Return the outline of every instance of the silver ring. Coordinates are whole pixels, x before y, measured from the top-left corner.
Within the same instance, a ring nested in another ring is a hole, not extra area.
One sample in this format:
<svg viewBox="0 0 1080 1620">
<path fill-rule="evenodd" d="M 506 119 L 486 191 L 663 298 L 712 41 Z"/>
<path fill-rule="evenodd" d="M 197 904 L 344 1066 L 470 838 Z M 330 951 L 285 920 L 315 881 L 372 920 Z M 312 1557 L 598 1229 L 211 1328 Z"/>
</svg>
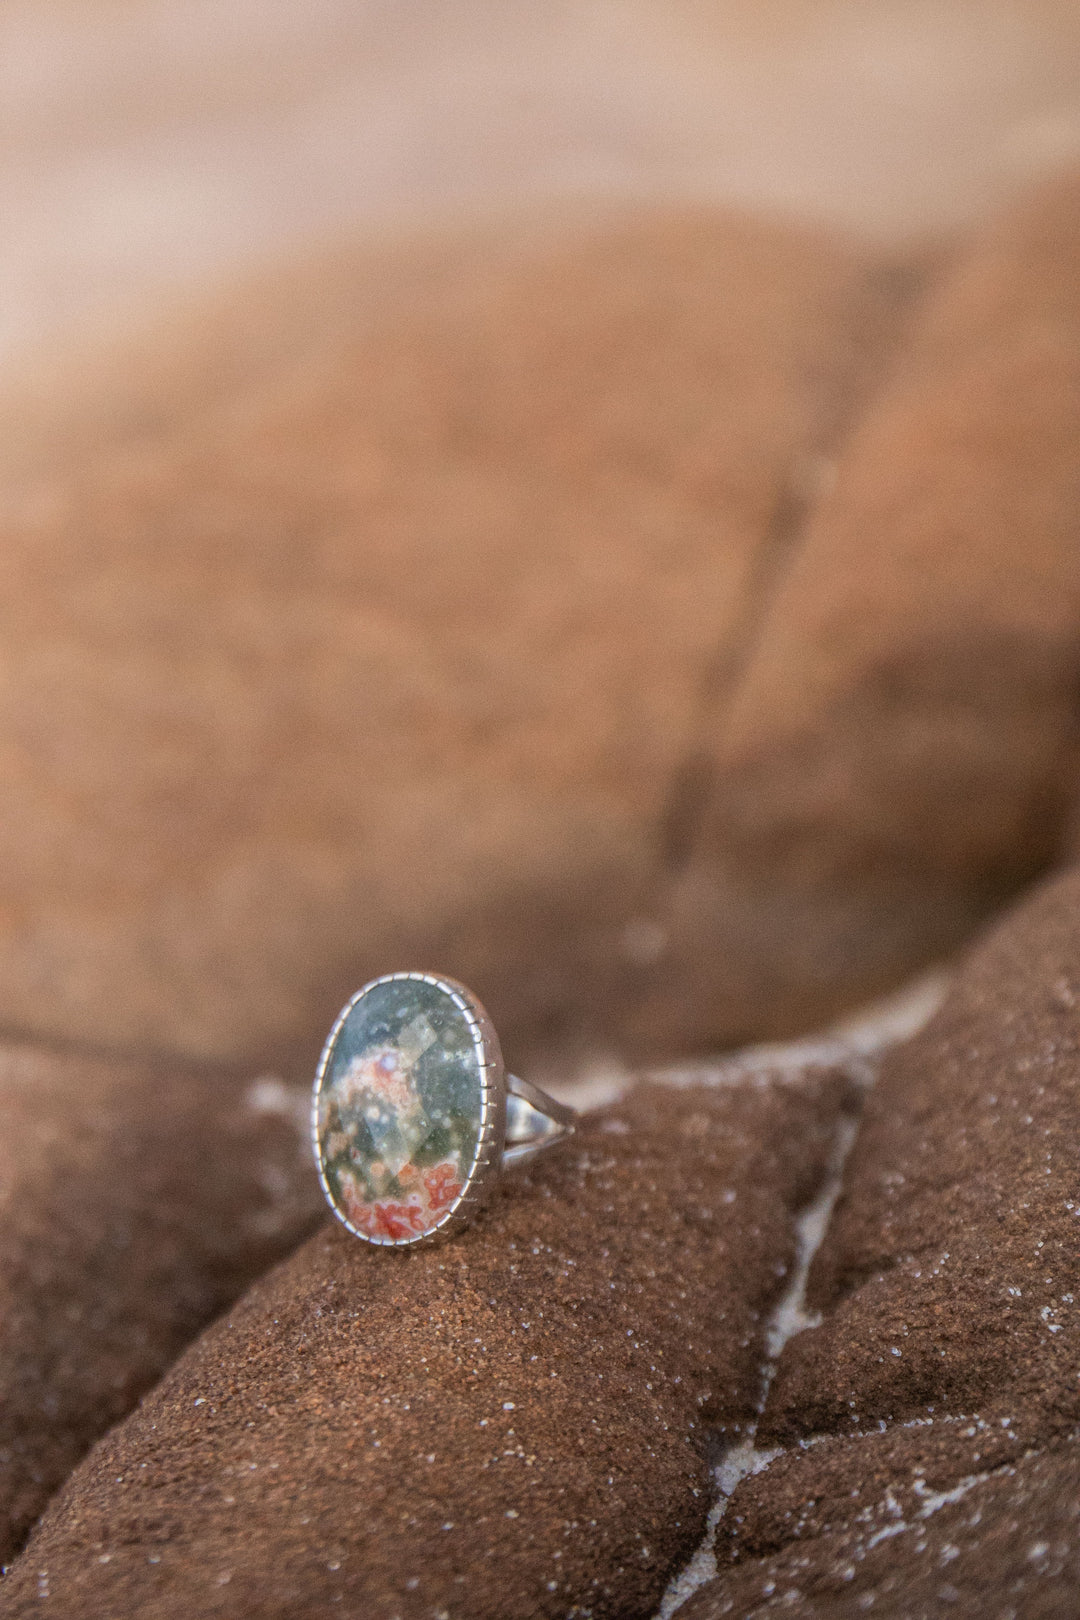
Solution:
<svg viewBox="0 0 1080 1620">
<path fill-rule="evenodd" d="M 529 1158 L 573 1132 L 575 1113 L 531 1084 L 506 1073 L 497 1034 L 483 1006 L 466 987 L 444 976 L 419 972 L 395 972 L 370 981 L 351 998 L 338 1017 L 324 1047 L 313 1086 L 312 1143 L 320 1181 L 333 1214 L 356 1236 L 377 1246 L 414 1247 L 461 1231 L 485 1201 L 505 1168 Z"/>
</svg>

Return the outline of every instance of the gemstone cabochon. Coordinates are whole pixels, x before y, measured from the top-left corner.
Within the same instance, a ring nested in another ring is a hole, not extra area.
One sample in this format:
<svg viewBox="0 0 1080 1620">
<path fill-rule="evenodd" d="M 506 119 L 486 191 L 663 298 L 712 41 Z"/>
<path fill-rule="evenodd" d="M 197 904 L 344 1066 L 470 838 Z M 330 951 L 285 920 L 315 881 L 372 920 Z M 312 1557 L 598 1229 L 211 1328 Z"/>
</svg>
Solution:
<svg viewBox="0 0 1080 1620">
<path fill-rule="evenodd" d="M 314 1125 L 316 1157 L 323 1183 L 335 1212 L 356 1234 L 381 1245 L 415 1241 L 442 1225 L 465 1193 L 476 1161 L 484 1114 L 484 1074 L 476 1024 L 450 988 L 428 978 L 403 976 L 375 982 L 354 999 L 330 1038 L 321 1066 Z"/>
</svg>

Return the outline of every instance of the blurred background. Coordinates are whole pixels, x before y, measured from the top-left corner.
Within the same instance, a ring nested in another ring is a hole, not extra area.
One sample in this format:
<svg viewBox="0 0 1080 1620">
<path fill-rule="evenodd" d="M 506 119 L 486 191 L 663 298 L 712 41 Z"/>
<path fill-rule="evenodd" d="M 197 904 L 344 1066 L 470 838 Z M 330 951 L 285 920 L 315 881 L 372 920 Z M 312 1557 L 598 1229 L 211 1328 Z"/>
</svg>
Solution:
<svg viewBox="0 0 1080 1620">
<path fill-rule="evenodd" d="M 489 1002 L 516 1059 L 561 1050 L 567 1063 L 638 1060 L 800 1032 L 934 962 L 1060 852 L 1072 800 L 1074 538 L 1046 508 L 1056 550 L 1028 629 L 1001 618 L 1020 599 L 992 526 L 1059 488 L 1023 448 L 1038 412 L 990 424 L 977 489 L 1014 453 L 1026 471 L 977 512 L 953 474 L 971 465 L 969 432 L 938 481 L 936 512 L 908 527 L 951 428 L 915 390 L 914 428 L 890 435 L 890 378 L 906 375 L 909 333 L 970 322 L 963 289 L 940 317 L 933 292 L 988 218 L 1080 158 L 1080 10 L 1068 0 L 567 0 L 507 5 L 504 0 L 10 0 L 0 20 L 0 763 L 6 799 L 0 858 L 0 1028 L 38 1038 L 306 1071 L 334 1010 L 366 976 L 418 964 L 458 973 Z M 1067 364 L 1070 273 L 1027 271 L 1024 246 L 986 323 L 1030 307 L 1023 340 L 1055 330 L 1049 367 Z M 1000 400 L 1050 400 L 1052 387 L 1001 375 Z M 879 449 L 844 451 L 868 408 L 886 437 Z M 945 351 L 932 335 L 910 364 L 915 379 Z M 992 397 L 981 373 L 955 385 L 974 403 Z M 1067 431 L 1064 406 L 1037 442 Z"/>
<path fill-rule="evenodd" d="M 120 318 L 231 267 L 355 224 L 371 230 L 538 198 L 590 196 L 742 202 L 884 235 L 936 231 L 976 217 L 1005 192 L 1080 153 L 1080 15 L 1069 0 L 561 0 L 508 6 L 493 0 L 86 0 L 10 0 L 0 21 L 0 344 L 7 355 L 86 318 Z"/>
</svg>

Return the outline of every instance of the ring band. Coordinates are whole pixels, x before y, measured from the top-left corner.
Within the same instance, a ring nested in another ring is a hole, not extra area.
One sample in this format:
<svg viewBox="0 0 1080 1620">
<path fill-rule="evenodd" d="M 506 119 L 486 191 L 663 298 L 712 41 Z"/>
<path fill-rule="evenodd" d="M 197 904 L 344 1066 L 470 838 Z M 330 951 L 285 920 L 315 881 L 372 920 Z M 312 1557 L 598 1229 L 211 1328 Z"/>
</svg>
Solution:
<svg viewBox="0 0 1080 1620">
<path fill-rule="evenodd" d="M 414 1247 L 461 1231 L 487 1198 L 505 1169 L 535 1155 L 573 1132 L 575 1112 L 527 1082 L 506 1073 L 497 1034 L 480 1001 L 462 985 L 442 975 L 399 971 L 370 981 L 349 1000 L 332 1027 L 320 1059 L 313 1090 L 312 1139 L 318 1175 L 331 1210 L 353 1235 L 381 1247 Z"/>
</svg>

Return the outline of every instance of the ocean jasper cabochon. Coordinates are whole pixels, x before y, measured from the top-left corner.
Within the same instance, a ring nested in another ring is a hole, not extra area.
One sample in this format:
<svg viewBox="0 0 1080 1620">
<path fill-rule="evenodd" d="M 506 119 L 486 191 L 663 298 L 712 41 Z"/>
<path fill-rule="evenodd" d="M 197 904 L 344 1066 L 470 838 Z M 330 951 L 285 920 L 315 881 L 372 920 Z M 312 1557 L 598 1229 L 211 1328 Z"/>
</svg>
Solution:
<svg viewBox="0 0 1080 1620">
<path fill-rule="evenodd" d="M 315 1120 L 316 1154 L 326 1190 L 336 1211 L 355 1232 L 377 1243 L 400 1243 L 420 1238 L 443 1222 L 465 1191 L 476 1157 L 484 1110 L 484 1073 L 473 1020 L 451 988 L 429 979 L 403 976 L 374 983 L 358 995 L 332 1036 L 322 1065 Z"/>
</svg>

